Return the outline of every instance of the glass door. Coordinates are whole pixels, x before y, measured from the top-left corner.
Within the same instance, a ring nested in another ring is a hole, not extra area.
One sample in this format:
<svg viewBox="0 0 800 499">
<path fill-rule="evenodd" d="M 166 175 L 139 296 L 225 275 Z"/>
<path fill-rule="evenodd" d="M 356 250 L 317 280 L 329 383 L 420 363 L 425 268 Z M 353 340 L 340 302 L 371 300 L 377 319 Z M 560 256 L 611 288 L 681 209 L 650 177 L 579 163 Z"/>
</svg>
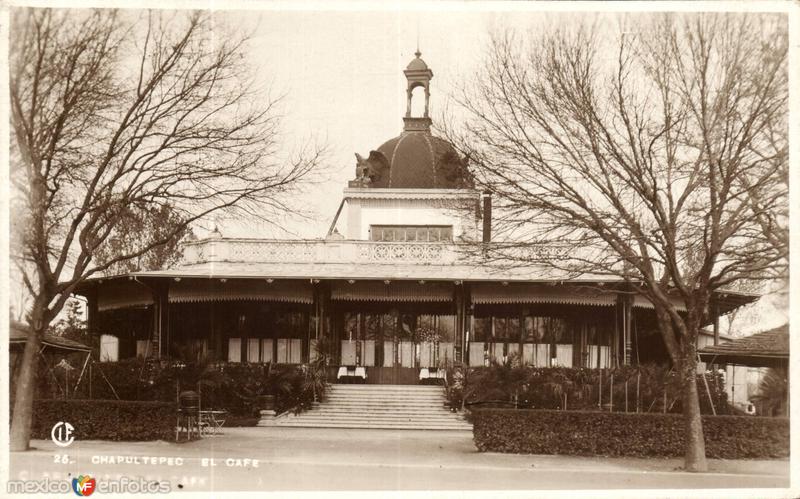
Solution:
<svg viewBox="0 0 800 499">
<path fill-rule="evenodd" d="M 374 325 L 374 320 L 366 314 L 355 312 L 346 312 L 344 315 L 344 326 L 340 341 L 340 365 L 347 366 L 353 366 L 374 367 L 376 364 L 376 341 Z"/>
<path fill-rule="evenodd" d="M 374 305 L 366 310 L 342 310 L 339 321 L 338 334 L 340 350 L 340 366 L 362 366 L 370 368 L 370 382 L 405 384 L 418 383 L 421 368 L 443 368 L 453 363 L 455 352 L 455 314 L 417 314 L 410 305 L 402 309 L 388 306 L 384 307 Z"/>
</svg>

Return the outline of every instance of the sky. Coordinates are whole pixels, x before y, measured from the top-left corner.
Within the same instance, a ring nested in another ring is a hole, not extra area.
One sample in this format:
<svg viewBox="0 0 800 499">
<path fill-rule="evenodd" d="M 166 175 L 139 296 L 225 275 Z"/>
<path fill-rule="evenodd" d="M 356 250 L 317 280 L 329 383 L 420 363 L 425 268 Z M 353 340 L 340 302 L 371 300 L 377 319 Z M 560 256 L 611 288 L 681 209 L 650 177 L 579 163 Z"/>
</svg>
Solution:
<svg viewBox="0 0 800 499">
<path fill-rule="evenodd" d="M 225 237 L 324 237 L 341 201 L 342 190 L 355 174 L 355 152 L 364 156 L 401 132 L 406 103 L 404 70 L 418 48 L 434 75 L 431 85 L 430 113 L 435 122 L 447 110 L 449 116 L 457 112 L 457 107 L 447 103 L 480 70 L 492 32 L 509 28 L 523 34 L 536 32 L 552 26 L 565 26 L 581 22 L 596 22 L 600 33 L 616 34 L 622 23 L 627 23 L 624 32 L 637 30 L 636 17 L 647 13 L 552 11 L 552 5 L 517 3 L 514 10 L 487 10 L 485 5 L 475 9 L 476 4 L 449 4 L 430 2 L 411 8 L 364 10 L 291 10 L 215 11 L 215 21 L 253 34 L 247 53 L 258 81 L 270 88 L 272 96 L 283 95 L 281 106 L 283 143 L 284 151 L 293 151 L 310 141 L 326 145 L 328 152 L 324 162 L 326 181 L 310 186 L 302 199 L 302 209 L 313 212 L 311 219 L 284 223 L 285 233 L 270 225 L 214 218 L 203 225 L 209 231 L 216 224 Z M 202 237 L 204 229 L 195 231 Z"/>
<path fill-rule="evenodd" d="M 431 114 L 434 120 L 443 112 L 449 96 L 479 67 L 490 30 L 495 26 L 508 24 L 535 25 L 547 16 L 538 12 L 502 13 L 463 11 L 262 11 L 217 13 L 220 21 L 254 30 L 249 56 L 260 80 L 269 85 L 274 95 L 285 94 L 281 107 L 283 118 L 281 129 L 286 150 L 292 150 L 309 141 L 325 144 L 329 152 L 324 161 L 326 180 L 309 187 L 303 199 L 314 213 L 312 220 L 289 224 L 290 234 L 276 233 L 271 227 L 233 221 L 217 221 L 224 236 L 234 237 L 323 237 L 340 203 L 342 190 L 355 174 L 355 153 L 365 155 L 401 132 L 406 103 L 404 69 L 413 58 L 418 45 L 424 59 L 435 75 L 431 83 Z"/>
</svg>

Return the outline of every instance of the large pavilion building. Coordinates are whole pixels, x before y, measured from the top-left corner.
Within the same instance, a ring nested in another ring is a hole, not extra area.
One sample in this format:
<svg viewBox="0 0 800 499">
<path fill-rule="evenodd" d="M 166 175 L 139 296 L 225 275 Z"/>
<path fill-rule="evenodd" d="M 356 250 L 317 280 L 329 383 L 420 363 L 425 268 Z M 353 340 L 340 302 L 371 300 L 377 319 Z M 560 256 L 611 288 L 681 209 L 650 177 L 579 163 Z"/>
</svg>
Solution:
<svg viewBox="0 0 800 499">
<path fill-rule="evenodd" d="M 600 276 L 573 277 L 546 265 L 507 266 L 482 260 L 475 248 L 491 243 L 491 195 L 474 189 L 465 161 L 450 143 L 433 135 L 428 110 L 433 73 L 418 53 L 405 70 L 409 103 L 402 132 L 365 156 L 357 155 L 356 173 L 343 192 L 342 203 L 325 238 L 306 240 L 229 239 L 216 232 L 207 238 L 185 243 L 183 263 L 174 268 L 87 280 L 77 292 L 88 299 L 91 330 L 118 338 L 119 357 L 190 358 L 204 356 L 221 361 L 301 364 L 313 358 L 322 339 L 332 346 L 333 369 L 356 370 L 367 383 L 412 384 L 448 365 L 482 366 L 515 354 L 531 365 L 601 368 L 666 359 L 666 353 L 655 326 L 652 304 L 630 292 L 623 282 Z M 713 311 L 717 317 L 754 300 L 755 296 L 729 293 L 715 295 Z M 422 116 L 412 116 L 412 98 L 425 98 Z M 548 252 L 554 249 L 542 247 L 532 251 Z"/>
</svg>

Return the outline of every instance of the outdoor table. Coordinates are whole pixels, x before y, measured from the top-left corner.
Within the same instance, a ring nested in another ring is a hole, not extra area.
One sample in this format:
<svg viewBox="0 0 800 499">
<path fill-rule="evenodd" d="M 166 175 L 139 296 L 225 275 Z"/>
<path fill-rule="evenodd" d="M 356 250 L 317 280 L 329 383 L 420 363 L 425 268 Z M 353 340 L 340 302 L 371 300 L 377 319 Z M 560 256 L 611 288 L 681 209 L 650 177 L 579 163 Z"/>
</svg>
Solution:
<svg viewBox="0 0 800 499">
<path fill-rule="evenodd" d="M 337 375 L 337 379 L 344 377 L 359 377 L 366 380 L 367 376 L 365 367 L 361 366 L 356 367 L 340 366 Z"/>
<path fill-rule="evenodd" d="M 442 369 L 432 368 L 421 368 L 419 375 L 419 380 L 428 379 L 442 379 L 446 380 L 446 370 Z"/>
<path fill-rule="evenodd" d="M 204 410 L 200 412 L 200 418 L 212 435 L 220 434 L 225 421 L 225 416 L 227 415 L 227 411 L 223 410 Z"/>
</svg>

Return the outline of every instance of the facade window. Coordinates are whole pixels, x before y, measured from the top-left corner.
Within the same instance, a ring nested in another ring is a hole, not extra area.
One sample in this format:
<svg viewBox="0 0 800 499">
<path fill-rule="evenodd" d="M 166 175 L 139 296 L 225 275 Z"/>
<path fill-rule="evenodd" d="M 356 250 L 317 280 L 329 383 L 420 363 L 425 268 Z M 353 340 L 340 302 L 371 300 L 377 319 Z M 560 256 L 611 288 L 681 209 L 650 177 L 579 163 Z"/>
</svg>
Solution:
<svg viewBox="0 0 800 499">
<path fill-rule="evenodd" d="M 241 338 L 228 338 L 228 362 L 241 362 Z"/>
<path fill-rule="evenodd" d="M 308 324 L 304 313 L 297 311 L 284 311 L 282 310 L 275 313 L 272 327 L 276 345 L 275 351 L 276 357 L 266 358 L 263 361 L 268 361 L 274 359 L 275 362 L 281 364 L 298 364 L 302 362 L 303 339 L 308 331 Z"/>
<path fill-rule="evenodd" d="M 452 226 L 411 226 L 389 225 L 372 225 L 370 228 L 370 238 L 372 241 L 395 242 L 445 242 L 452 241 Z"/>
<path fill-rule="evenodd" d="M 119 360 L 119 338 L 112 335 L 102 334 L 100 340 L 100 362 L 115 362 Z"/>
<path fill-rule="evenodd" d="M 471 366 L 487 365 L 492 361 L 503 362 L 511 356 L 518 356 L 523 363 L 541 367 L 554 366 L 572 367 L 573 363 L 573 345 L 575 338 L 571 324 L 562 317 L 539 316 L 525 312 L 521 313 L 512 309 L 499 308 L 492 311 L 484 311 L 473 317 L 472 325 L 473 333 L 470 341 L 469 362 Z"/>
</svg>

